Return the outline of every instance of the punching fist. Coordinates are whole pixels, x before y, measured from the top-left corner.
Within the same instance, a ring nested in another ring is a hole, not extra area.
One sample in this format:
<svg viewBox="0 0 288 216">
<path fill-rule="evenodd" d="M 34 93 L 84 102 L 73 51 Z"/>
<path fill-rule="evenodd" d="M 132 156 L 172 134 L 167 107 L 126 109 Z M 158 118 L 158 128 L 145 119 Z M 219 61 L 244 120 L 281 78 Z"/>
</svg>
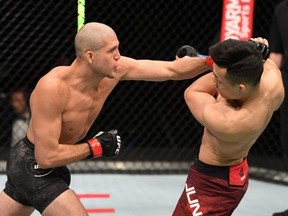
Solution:
<svg viewBox="0 0 288 216">
<path fill-rule="evenodd" d="M 117 136 L 118 131 L 115 129 L 105 132 L 101 131 L 98 133 L 92 138 L 86 141 L 88 143 L 91 153 L 91 157 L 94 158 L 102 156 L 105 157 L 116 157 L 119 153 L 121 146 L 121 138 L 118 134 Z"/>
<path fill-rule="evenodd" d="M 209 68 L 209 70 L 212 70 L 214 62 L 212 58 L 209 56 L 207 56 L 199 54 L 197 50 L 191 46 L 189 45 L 184 45 L 177 50 L 176 55 L 176 60 L 177 58 L 190 57 L 197 57 L 195 56 L 201 57 L 205 57 L 206 59 L 206 64 Z"/>
<path fill-rule="evenodd" d="M 185 45 L 181 47 L 177 50 L 176 54 L 176 58 L 191 57 L 196 57 L 198 54 L 197 50 L 191 46 L 189 45 Z"/>
</svg>

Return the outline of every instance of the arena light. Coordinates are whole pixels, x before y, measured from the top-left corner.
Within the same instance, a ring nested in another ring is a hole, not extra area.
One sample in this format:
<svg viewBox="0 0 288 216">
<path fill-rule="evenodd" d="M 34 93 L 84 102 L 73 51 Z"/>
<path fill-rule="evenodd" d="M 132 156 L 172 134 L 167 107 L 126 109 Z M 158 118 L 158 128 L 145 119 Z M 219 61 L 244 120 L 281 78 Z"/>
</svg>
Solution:
<svg viewBox="0 0 288 216">
<path fill-rule="evenodd" d="M 85 0 L 78 0 L 78 10 L 77 25 L 77 29 L 79 30 L 85 23 Z"/>
</svg>

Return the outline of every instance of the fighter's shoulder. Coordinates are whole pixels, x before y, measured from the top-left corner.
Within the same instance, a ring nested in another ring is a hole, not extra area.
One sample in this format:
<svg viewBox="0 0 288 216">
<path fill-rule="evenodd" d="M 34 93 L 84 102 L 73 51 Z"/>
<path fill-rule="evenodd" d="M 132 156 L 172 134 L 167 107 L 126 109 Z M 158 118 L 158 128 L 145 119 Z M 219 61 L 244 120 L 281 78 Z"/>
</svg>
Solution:
<svg viewBox="0 0 288 216">
<path fill-rule="evenodd" d="M 35 91 L 40 91 L 40 92 L 44 91 L 47 93 L 51 92 L 58 93 L 62 91 L 59 91 L 65 89 L 66 84 L 59 74 L 59 67 L 55 68 L 50 71 L 42 77 L 41 77 L 37 83 L 36 88 L 35 86 Z"/>
<path fill-rule="evenodd" d="M 264 68 L 272 68 L 270 69 L 278 68 L 276 64 L 272 59 L 268 58 L 265 62 L 264 64 Z"/>
</svg>

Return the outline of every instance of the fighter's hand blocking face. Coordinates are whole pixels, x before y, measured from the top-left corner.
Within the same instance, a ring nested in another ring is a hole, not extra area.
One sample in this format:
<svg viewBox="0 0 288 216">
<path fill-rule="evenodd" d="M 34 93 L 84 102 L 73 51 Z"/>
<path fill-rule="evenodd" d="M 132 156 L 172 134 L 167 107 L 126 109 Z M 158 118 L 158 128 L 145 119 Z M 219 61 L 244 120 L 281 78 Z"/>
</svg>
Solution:
<svg viewBox="0 0 288 216">
<path fill-rule="evenodd" d="M 94 136 L 94 137 L 88 140 L 87 141 L 88 144 L 91 152 L 91 156 L 90 157 L 94 158 L 102 156 L 105 157 L 115 157 L 119 154 L 121 146 L 121 138 L 117 133 L 119 132 L 115 129 L 114 129 L 107 132 L 105 132 L 101 131 Z"/>
<path fill-rule="evenodd" d="M 251 38 L 249 41 L 255 44 L 257 50 L 259 50 L 261 52 L 263 60 L 266 61 L 269 56 L 270 51 L 268 45 L 268 41 L 266 39 L 259 37 L 257 38 Z"/>
</svg>

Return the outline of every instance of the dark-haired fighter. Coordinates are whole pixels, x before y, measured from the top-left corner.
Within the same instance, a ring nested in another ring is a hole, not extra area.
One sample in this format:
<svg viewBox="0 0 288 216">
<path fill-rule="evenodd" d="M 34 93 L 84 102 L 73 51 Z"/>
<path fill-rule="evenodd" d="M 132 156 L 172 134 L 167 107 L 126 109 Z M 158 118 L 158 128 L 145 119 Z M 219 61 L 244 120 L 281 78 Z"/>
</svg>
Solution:
<svg viewBox="0 0 288 216">
<path fill-rule="evenodd" d="M 193 115 L 204 127 L 199 156 L 191 167 L 184 190 L 174 211 L 173 216 L 225 215 L 230 216 L 239 203 L 248 188 L 248 170 L 247 157 L 250 149 L 268 124 L 274 112 L 278 109 L 284 98 L 284 90 L 280 71 L 273 61 L 268 58 L 264 63 L 262 55 L 266 58 L 268 54 L 267 49 L 268 43 L 266 39 L 256 38 L 254 42 L 229 39 L 212 46 L 209 50 L 209 54 L 214 62 L 212 72 L 205 75 L 196 80 L 185 92 L 185 99 L 188 106 Z"/>
</svg>

